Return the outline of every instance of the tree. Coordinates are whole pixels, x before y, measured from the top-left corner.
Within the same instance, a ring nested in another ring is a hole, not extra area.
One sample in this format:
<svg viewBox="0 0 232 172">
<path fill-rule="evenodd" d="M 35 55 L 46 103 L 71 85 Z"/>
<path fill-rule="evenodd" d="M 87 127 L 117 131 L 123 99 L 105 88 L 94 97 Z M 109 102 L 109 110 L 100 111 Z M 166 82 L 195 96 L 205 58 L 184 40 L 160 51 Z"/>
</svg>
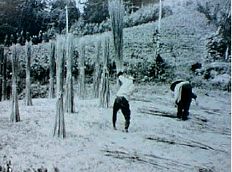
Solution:
<svg viewBox="0 0 232 172">
<path fill-rule="evenodd" d="M 73 0 L 55 0 L 57 1 L 53 1 L 51 5 L 51 9 L 50 13 L 51 17 L 51 23 L 53 23 L 55 24 L 54 27 L 59 29 L 60 34 L 65 27 L 66 25 L 66 16 L 65 7 L 67 4 L 69 11 L 69 26 L 70 26 L 77 21 L 80 16 L 80 12 L 78 8 L 76 6 L 76 2 Z"/>
<path fill-rule="evenodd" d="M 5 35 L 9 35 L 14 34 L 16 33 L 20 24 L 18 18 L 20 14 L 20 11 L 18 7 L 22 4 L 23 0 L 1 0 L 0 5 L 0 42 L 3 42 Z"/>
<path fill-rule="evenodd" d="M 123 70 L 123 24 L 124 8 L 123 1 L 121 0 L 110 0 L 109 3 L 109 11 L 111 20 L 111 24 L 113 36 L 113 40 L 115 53 L 115 57 L 117 72 L 118 74 L 118 72 Z"/>
<path fill-rule="evenodd" d="M 39 0 L 25 0 L 20 6 L 21 12 L 20 10 L 20 15 L 19 19 L 20 23 L 19 28 L 20 29 L 19 31 L 23 30 L 25 32 L 29 32 L 31 36 L 32 35 L 37 35 L 41 30 L 45 31 L 47 28 L 48 23 L 50 22 L 49 17 L 50 19 L 49 14 L 47 10 L 44 10 L 47 8 L 46 3 L 44 3 Z"/>
<path fill-rule="evenodd" d="M 11 56 L 12 64 L 12 110 L 10 120 L 12 122 L 19 122 L 20 120 L 19 108 L 18 101 L 17 83 L 18 67 L 18 60 L 19 54 L 18 50 L 20 45 L 18 43 L 17 45 L 13 45 L 11 48 L 12 52 Z"/>
<path fill-rule="evenodd" d="M 64 43 L 64 39 L 62 36 L 58 36 L 57 39 L 57 68 L 56 72 L 57 88 L 57 93 L 56 110 L 56 114 L 54 130 L 54 136 L 56 135 L 59 137 L 65 138 L 66 137 L 65 124 L 64 114 L 63 101 L 63 85 L 64 81 L 63 77 L 64 65 L 64 46 L 63 41 Z"/>
<path fill-rule="evenodd" d="M 84 20 L 88 23 L 100 23 L 105 20 L 109 17 L 108 6 L 108 0 L 89 0 L 85 3 L 83 15 Z"/>
<path fill-rule="evenodd" d="M 24 37 L 26 32 L 29 32 L 31 36 L 33 35 L 37 35 L 40 30 L 41 30 L 45 31 L 50 22 L 50 15 L 48 10 L 46 9 L 48 8 L 46 3 L 41 1 L 42 0 L 1 0 L 0 5 L 0 41 L 1 43 L 4 39 L 5 35 L 9 35 L 19 33 L 24 30 Z"/>
<path fill-rule="evenodd" d="M 26 100 L 26 104 L 27 106 L 31 106 L 32 104 L 31 89 L 31 79 L 30 75 L 31 69 L 31 60 L 32 52 L 31 50 L 32 46 L 32 42 L 30 41 L 28 42 L 27 40 L 26 44 L 25 49 L 26 47 L 26 97 L 25 95 Z"/>
<path fill-rule="evenodd" d="M 217 29 L 216 33 L 215 33 L 211 36 L 210 36 L 207 44 L 208 52 L 211 58 L 216 59 L 224 57 L 225 60 L 228 60 L 228 58 L 231 53 L 231 8 L 230 10 L 231 2 L 228 0 L 209 0 L 205 2 L 198 1 L 197 4 L 197 9 L 200 13 L 204 14 L 210 24 L 216 27 Z"/>
</svg>

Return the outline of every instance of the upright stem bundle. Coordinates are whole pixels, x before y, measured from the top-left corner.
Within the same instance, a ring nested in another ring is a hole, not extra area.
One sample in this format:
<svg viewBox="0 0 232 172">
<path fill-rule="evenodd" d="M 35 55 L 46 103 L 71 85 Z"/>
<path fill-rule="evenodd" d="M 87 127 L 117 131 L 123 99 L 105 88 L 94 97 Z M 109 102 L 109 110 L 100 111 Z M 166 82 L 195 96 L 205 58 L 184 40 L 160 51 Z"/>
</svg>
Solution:
<svg viewBox="0 0 232 172">
<path fill-rule="evenodd" d="M 85 87 L 85 45 L 81 45 L 80 52 L 79 67 L 80 65 L 79 70 L 79 92 L 80 98 L 84 99 L 85 97 L 86 92 Z"/>
<path fill-rule="evenodd" d="M 109 73 L 108 69 L 107 65 L 108 67 L 109 53 L 109 39 L 107 38 L 105 39 L 104 48 L 104 56 L 103 67 L 103 71 L 101 79 L 100 92 L 100 105 L 101 107 L 105 107 L 108 108 L 109 106 L 110 97 L 109 80 Z"/>
<path fill-rule="evenodd" d="M 117 72 L 122 71 L 123 69 L 123 25 L 124 9 L 123 0 L 109 0 L 109 12 L 111 20 L 111 24 L 113 36 L 113 40 L 115 53 L 115 57 Z"/>
<path fill-rule="evenodd" d="M 64 138 L 66 136 L 65 127 L 64 113 L 63 104 L 63 85 L 64 81 L 63 77 L 64 65 L 64 45 L 63 43 L 64 39 L 60 36 L 58 36 L 57 39 L 57 60 L 56 58 L 57 66 L 56 76 L 57 84 L 57 95 L 56 110 L 56 114 L 54 132 L 54 136 L 57 135 L 58 137 L 62 137 Z"/>
<path fill-rule="evenodd" d="M 6 68 L 7 64 L 7 57 L 8 53 L 6 53 L 6 51 L 4 55 L 4 50 L 3 51 L 3 59 L 1 64 L 2 64 L 1 70 L 2 84 L 2 90 L 0 90 L 2 92 L 1 96 L 2 94 L 1 100 L 5 100 L 7 99 L 7 95 L 6 84 L 7 83 L 6 80 L 6 72 L 7 68 L 6 70 L 7 66 Z"/>
<path fill-rule="evenodd" d="M 71 113 L 75 112 L 74 111 L 74 99 L 73 88 L 72 71 L 72 66 L 73 48 L 73 36 L 72 34 L 68 34 L 67 36 L 66 45 L 67 46 L 66 49 L 67 67 L 66 82 L 66 95 L 65 102 L 66 104 L 65 109 L 66 107 L 66 112 Z"/>
<path fill-rule="evenodd" d="M 99 62 L 100 60 L 100 56 L 101 44 L 100 40 L 98 41 L 97 42 L 96 47 L 97 51 L 95 65 L 95 74 L 93 83 L 94 89 L 94 97 L 97 98 L 99 97 L 99 88 L 101 80 L 101 71 Z"/>
<path fill-rule="evenodd" d="M 32 104 L 31 89 L 31 79 L 30 75 L 31 65 L 31 58 L 32 52 L 31 50 L 32 46 L 32 42 L 28 42 L 27 40 L 26 45 L 26 98 L 25 96 L 26 100 L 26 104 L 27 106 L 31 106 Z"/>
<path fill-rule="evenodd" d="M 55 72 L 55 43 L 56 42 L 52 41 L 50 43 L 50 50 L 49 65 L 49 69 L 50 67 L 49 74 L 49 98 L 55 98 L 54 80 Z"/>
<path fill-rule="evenodd" d="M 12 109 L 11 116 L 10 118 L 11 122 L 19 122 L 20 120 L 19 110 L 18 101 L 17 83 L 18 67 L 18 48 L 19 44 L 15 45 L 12 45 L 12 52 L 11 56 L 12 64 Z"/>
<path fill-rule="evenodd" d="M 0 46 L 0 100 L 4 99 L 3 98 L 3 94 L 5 93 L 2 92 L 3 88 L 3 84 L 4 80 L 3 77 L 4 73 L 3 75 L 4 68 L 3 64 L 4 65 L 3 61 L 4 63 L 4 47 L 2 46 Z"/>
</svg>

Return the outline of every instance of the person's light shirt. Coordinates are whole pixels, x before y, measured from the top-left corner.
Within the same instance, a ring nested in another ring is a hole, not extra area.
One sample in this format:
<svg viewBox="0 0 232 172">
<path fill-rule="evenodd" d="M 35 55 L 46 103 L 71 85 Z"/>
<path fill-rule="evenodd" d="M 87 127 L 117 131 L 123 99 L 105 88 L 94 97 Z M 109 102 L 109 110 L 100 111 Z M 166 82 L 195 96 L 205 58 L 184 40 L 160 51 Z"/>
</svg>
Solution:
<svg viewBox="0 0 232 172">
<path fill-rule="evenodd" d="M 128 100 L 134 89 L 133 78 L 126 77 L 122 75 L 119 76 L 119 81 L 120 81 L 122 85 L 120 87 L 116 95 L 118 96 L 122 96 L 126 98 Z"/>
</svg>

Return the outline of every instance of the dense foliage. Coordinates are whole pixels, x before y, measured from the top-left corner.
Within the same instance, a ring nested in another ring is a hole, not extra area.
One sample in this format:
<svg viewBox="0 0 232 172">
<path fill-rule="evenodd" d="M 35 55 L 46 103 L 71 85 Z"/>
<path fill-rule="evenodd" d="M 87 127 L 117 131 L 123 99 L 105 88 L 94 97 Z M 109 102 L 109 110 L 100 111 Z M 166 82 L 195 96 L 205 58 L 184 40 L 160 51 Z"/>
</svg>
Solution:
<svg viewBox="0 0 232 172">
<path fill-rule="evenodd" d="M 12 42 L 16 43 L 19 38 L 18 42 L 24 45 L 26 37 L 31 36 L 34 44 L 40 43 L 42 38 L 46 39 L 53 38 L 56 33 L 60 34 L 65 31 L 66 16 L 65 10 L 65 6 L 68 5 L 69 17 L 69 30 L 75 34 L 82 35 L 92 34 L 106 31 L 110 30 L 109 14 L 108 9 L 108 0 L 88 0 L 84 2 L 84 8 L 81 14 L 79 10 L 75 0 L 5 0 L 1 0 L 0 5 L 0 43 L 5 43 L 8 47 Z M 154 1 L 155 0 L 125 0 L 124 3 L 127 17 L 125 22 L 125 26 L 128 27 L 156 20 L 155 9 L 153 13 L 149 10 L 144 13 L 141 11 L 137 13 L 130 16 L 133 13 L 139 10 L 143 6 L 151 3 L 158 2 L 158 0 Z"/>
<path fill-rule="evenodd" d="M 83 16 L 84 20 L 88 23 L 100 23 L 105 20 L 106 20 L 107 17 L 109 17 L 108 8 L 108 0 L 88 0 L 85 5 L 84 10 Z"/>
<path fill-rule="evenodd" d="M 197 9 L 200 13 L 203 13 L 208 20 L 209 24 L 213 25 L 217 27 L 217 32 L 215 33 L 209 37 L 207 46 L 210 57 L 208 57 L 213 59 L 211 60 L 216 60 L 222 58 L 220 57 L 224 57 L 227 61 L 228 57 L 226 56 L 230 55 L 231 51 L 231 13 L 230 8 L 231 4 L 229 0 L 225 0 L 219 1 L 208 0 L 210 1 L 204 2 L 198 2 Z"/>
<path fill-rule="evenodd" d="M 57 29 L 60 34 L 65 27 L 66 20 L 65 13 L 65 7 L 68 3 L 68 9 L 69 25 L 71 25 L 76 21 L 77 21 L 80 16 L 80 12 L 76 5 L 75 1 L 72 0 L 68 2 L 63 0 L 57 0 L 53 2 L 52 1 L 50 15 L 51 20 L 51 24 L 54 24 L 55 28 Z"/>
<path fill-rule="evenodd" d="M 19 36 L 26 37 L 26 32 L 31 36 L 35 35 L 39 35 L 39 31 L 45 32 L 51 29 L 53 25 L 56 33 L 60 33 L 64 29 L 66 20 L 65 17 L 65 6 L 68 5 L 69 13 L 69 25 L 73 24 L 79 18 L 80 14 L 79 10 L 76 6 L 75 0 L 68 0 L 66 1 L 62 0 L 58 0 L 50 2 L 38 0 L 2 0 L 0 3 L 0 43 L 6 42 L 12 41 L 16 42 Z M 5 38 L 7 34 L 7 39 Z"/>
</svg>

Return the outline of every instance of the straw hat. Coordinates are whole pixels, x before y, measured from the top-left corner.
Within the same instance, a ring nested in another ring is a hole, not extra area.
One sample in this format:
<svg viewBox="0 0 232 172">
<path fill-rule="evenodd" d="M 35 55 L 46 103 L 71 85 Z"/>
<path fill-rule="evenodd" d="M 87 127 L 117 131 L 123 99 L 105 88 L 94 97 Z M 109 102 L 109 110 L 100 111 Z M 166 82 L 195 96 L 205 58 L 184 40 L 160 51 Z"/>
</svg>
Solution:
<svg viewBox="0 0 232 172">
<path fill-rule="evenodd" d="M 179 79 L 171 83 L 170 89 L 173 91 L 174 91 L 176 85 L 179 84 L 179 83 L 185 81 L 181 79 Z"/>
</svg>

